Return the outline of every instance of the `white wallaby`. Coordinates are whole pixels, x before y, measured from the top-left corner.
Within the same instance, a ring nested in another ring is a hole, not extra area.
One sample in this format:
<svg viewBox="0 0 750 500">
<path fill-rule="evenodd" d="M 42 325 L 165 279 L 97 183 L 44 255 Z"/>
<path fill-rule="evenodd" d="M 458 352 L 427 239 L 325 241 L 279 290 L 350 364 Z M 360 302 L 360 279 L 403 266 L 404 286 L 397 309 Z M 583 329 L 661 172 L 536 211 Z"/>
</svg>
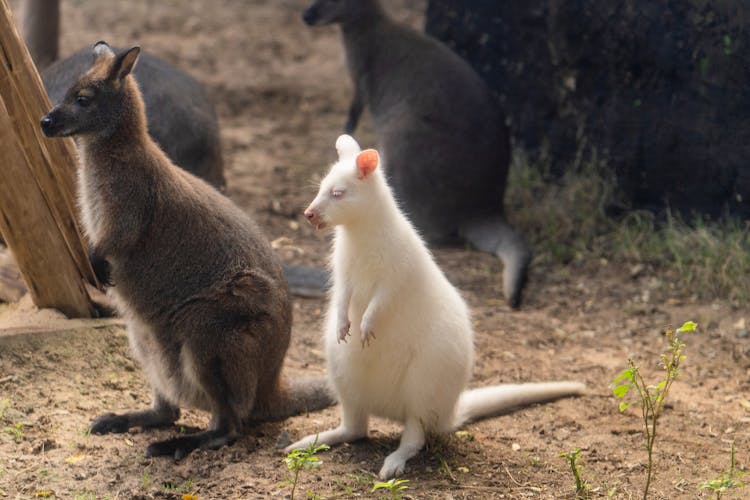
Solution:
<svg viewBox="0 0 750 500">
<path fill-rule="evenodd" d="M 427 433 L 445 433 L 471 419 L 493 415 L 514 407 L 583 393 L 585 385 L 574 382 L 559 382 L 495 386 L 466 391 L 473 367 L 473 332 L 469 310 L 461 295 L 446 278 L 410 222 L 399 209 L 379 164 L 379 154 L 374 150 L 362 150 L 352 137 L 343 134 L 336 142 L 339 159 L 321 183 L 319 193 L 304 213 L 315 228 L 336 227 L 331 263 L 333 281 L 325 328 L 325 339 L 329 376 L 341 404 L 341 422 L 338 428 L 320 433 L 318 443 L 331 445 L 363 438 L 367 433 L 369 414 L 384 417 L 405 423 L 399 448 L 387 457 L 379 474 L 384 480 L 404 473 L 405 463 L 422 449 Z M 308 446 L 317 436 L 311 435 L 289 446 L 287 451 Z M 359 342 L 346 342 L 350 332 Z"/>
</svg>

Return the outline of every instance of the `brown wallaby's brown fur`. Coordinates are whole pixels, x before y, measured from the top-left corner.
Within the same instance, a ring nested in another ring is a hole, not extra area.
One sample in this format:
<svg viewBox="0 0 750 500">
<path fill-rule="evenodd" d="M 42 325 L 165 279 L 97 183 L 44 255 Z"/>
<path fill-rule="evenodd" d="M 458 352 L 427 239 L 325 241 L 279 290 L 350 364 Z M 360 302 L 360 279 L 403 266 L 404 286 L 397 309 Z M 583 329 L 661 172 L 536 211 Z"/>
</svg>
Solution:
<svg viewBox="0 0 750 500">
<path fill-rule="evenodd" d="M 130 74 L 139 56 L 138 46 L 116 55 L 105 42 L 94 45 L 94 66 L 70 88 L 64 100 L 42 119 L 42 128 L 47 136 L 76 136 L 80 154 L 79 191 L 82 222 L 91 244 L 92 262 L 101 280 L 112 283 L 111 293 L 127 323 L 130 343 L 153 388 L 153 408 L 139 412 L 100 415 L 92 424 L 93 433 L 122 432 L 133 426 L 145 427 L 170 425 L 178 418 L 181 405 L 202 409 L 213 414 L 209 430 L 149 445 L 147 455 L 172 455 L 179 459 L 197 448 L 216 448 L 233 441 L 252 420 L 279 419 L 303 411 L 319 409 L 335 403 L 323 376 L 285 384 L 280 375 L 283 359 L 289 343 L 292 317 L 289 295 L 282 268 L 265 238 L 251 219 L 211 186 L 174 165 L 147 134 L 145 111 L 138 87 Z"/>
</svg>

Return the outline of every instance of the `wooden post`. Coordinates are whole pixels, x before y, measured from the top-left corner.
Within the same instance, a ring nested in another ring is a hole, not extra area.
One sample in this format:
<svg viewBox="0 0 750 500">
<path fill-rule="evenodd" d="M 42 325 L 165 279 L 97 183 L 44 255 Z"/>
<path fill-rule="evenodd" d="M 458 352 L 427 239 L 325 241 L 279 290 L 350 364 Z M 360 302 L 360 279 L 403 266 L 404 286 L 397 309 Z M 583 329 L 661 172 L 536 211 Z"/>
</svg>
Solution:
<svg viewBox="0 0 750 500">
<path fill-rule="evenodd" d="M 6 0 L 0 0 L 0 152 L 3 158 L 0 174 L 0 231 L 14 254 L 36 305 L 40 307 L 54 307 L 71 317 L 91 317 L 95 311 L 84 284 L 95 280 L 75 216 L 75 149 L 71 139 L 46 139 L 40 130 L 39 121 L 51 106 L 36 69 L 13 21 L 11 11 Z"/>
</svg>

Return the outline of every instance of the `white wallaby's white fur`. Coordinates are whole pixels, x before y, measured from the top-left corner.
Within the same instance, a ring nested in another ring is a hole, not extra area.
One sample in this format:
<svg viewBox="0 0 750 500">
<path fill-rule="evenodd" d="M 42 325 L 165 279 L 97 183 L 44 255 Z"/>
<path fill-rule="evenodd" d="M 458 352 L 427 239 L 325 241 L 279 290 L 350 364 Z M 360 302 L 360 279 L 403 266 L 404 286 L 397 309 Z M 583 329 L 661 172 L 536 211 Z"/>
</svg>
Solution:
<svg viewBox="0 0 750 500">
<path fill-rule="evenodd" d="M 446 278 L 412 225 L 400 211 L 383 174 L 374 151 L 362 152 L 352 137 L 343 134 L 336 143 L 339 159 L 322 182 L 318 194 L 304 214 L 318 228 L 336 226 L 331 262 L 333 283 L 325 325 L 325 342 L 329 375 L 341 404 L 341 422 L 340 427 L 318 434 L 318 443 L 331 445 L 366 437 L 369 414 L 404 422 L 404 429 L 398 449 L 387 457 L 379 474 L 383 480 L 402 474 L 406 462 L 423 448 L 426 434 L 448 432 L 468 420 L 500 413 L 513 407 L 583 393 L 584 384 L 568 382 L 498 386 L 466 391 L 473 367 L 473 333 L 469 310 L 459 293 Z M 308 446 L 317 436 L 311 435 L 289 446 L 287 451 Z M 371 161 L 359 161 L 368 155 Z"/>
</svg>

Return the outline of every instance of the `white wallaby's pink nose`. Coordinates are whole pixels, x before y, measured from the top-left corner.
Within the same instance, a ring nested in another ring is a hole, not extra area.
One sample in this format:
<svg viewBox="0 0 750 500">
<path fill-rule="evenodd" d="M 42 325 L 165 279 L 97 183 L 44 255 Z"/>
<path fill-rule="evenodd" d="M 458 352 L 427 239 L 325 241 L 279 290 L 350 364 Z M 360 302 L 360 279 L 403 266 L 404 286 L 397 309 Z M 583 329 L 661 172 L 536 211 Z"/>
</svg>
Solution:
<svg viewBox="0 0 750 500">
<path fill-rule="evenodd" d="M 309 223 L 317 229 L 321 229 L 325 227 L 325 223 L 321 219 L 319 211 L 311 205 L 304 211 L 304 215 Z"/>
</svg>

